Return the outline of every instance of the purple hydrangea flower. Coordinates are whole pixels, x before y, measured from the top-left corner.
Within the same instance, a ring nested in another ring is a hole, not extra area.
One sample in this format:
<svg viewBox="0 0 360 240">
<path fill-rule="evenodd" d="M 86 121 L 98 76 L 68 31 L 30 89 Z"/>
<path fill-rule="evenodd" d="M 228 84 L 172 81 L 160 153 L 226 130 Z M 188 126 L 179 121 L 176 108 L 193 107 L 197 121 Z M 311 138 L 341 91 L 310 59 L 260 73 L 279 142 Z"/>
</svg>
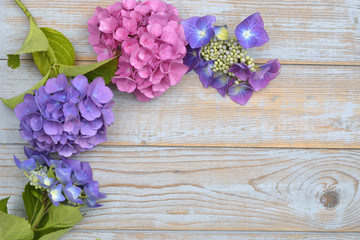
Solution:
<svg viewBox="0 0 360 240">
<path fill-rule="evenodd" d="M 97 145 L 106 141 L 106 134 L 107 128 L 114 120 L 114 116 L 111 110 L 113 103 L 112 99 L 113 95 L 110 89 L 106 86 L 104 81 L 101 77 L 95 79 L 92 83 L 88 84 L 88 79 L 82 75 L 75 77 L 69 84 L 65 74 L 61 74 L 54 78 L 49 79 L 46 84 L 35 91 L 35 95 L 27 94 L 24 98 L 24 102 L 17 105 L 15 109 L 15 113 L 20 122 L 20 133 L 23 138 L 28 141 L 30 145 L 40 151 L 53 152 L 57 152 L 62 156 L 68 157 L 74 154 L 91 149 Z"/>
<path fill-rule="evenodd" d="M 194 48 L 199 48 L 209 43 L 211 39 L 215 34 L 214 30 L 213 25 L 216 21 L 216 17 L 215 16 L 207 15 L 208 16 L 198 17 L 192 17 L 188 19 L 181 22 L 182 26 L 184 27 L 184 31 L 186 39 L 191 47 L 191 48 L 196 49 Z"/>
<path fill-rule="evenodd" d="M 97 200 L 105 198 L 105 194 L 99 192 L 98 182 L 93 180 L 92 170 L 89 163 L 63 157 L 62 160 L 51 159 L 46 153 L 40 152 L 29 148 L 25 148 L 26 155 L 32 157 L 22 162 L 14 156 L 14 160 L 19 169 L 25 172 L 30 181 L 30 185 L 47 192 L 48 196 L 56 207 L 60 204 L 66 204 L 81 205 L 85 204 L 89 207 L 99 207 Z M 46 159 L 46 161 L 37 161 L 33 159 Z"/>
<path fill-rule="evenodd" d="M 277 77 L 280 73 L 280 70 L 281 66 L 278 60 L 276 58 L 275 60 L 271 60 L 262 66 L 259 67 L 259 71 L 253 73 L 249 79 L 249 82 L 252 87 L 255 91 L 258 91 L 264 88 L 268 85 L 270 81 Z"/>
<path fill-rule="evenodd" d="M 54 183 L 55 179 L 51 178 L 47 176 L 38 175 L 39 185 L 40 185 L 44 188 L 47 189 L 52 187 Z"/>
<path fill-rule="evenodd" d="M 229 95 L 232 100 L 239 104 L 244 105 L 248 102 L 254 91 L 259 91 L 268 85 L 270 81 L 279 75 L 280 63 L 276 60 L 269 61 L 263 66 L 257 67 L 250 56 L 247 55 L 246 49 L 263 45 L 270 40 L 265 30 L 263 21 L 259 13 L 254 13 L 239 24 L 235 31 L 235 37 L 229 38 L 229 30 L 226 25 L 220 26 L 212 26 L 216 18 L 211 16 L 197 17 L 190 18 L 182 22 L 186 39 L 190 43 L 187 47 L 187 53 L 183 63 L 189 67 L 188 72 L 194 69 L 203 85 L 206 89 L 210 86 L 216 89 L 221 96 Z"/>
<path fill-rule="evenodd" d="M 65 201 L 65 197 L 62 193 L 62 185 L 61 184 L 55 185 L 49 190 L 49 194 L 48 195 L 52 202 L 55 206 L 59 206 L 61 201 L 62 202 Z"/>
<path fill-rule="evenodd" d="M 267 33 L 265 29 L 264 28 L 264 24 L 259 12 L 258 14 L 258 12 L 251 15 L 244 20 L 236 27 L 235 31 L 235 35 L 240 45 L 247 49 L 254 47 L 258 47 L 263 45 L 270 40 Z"/>
<path fill-rule="evenodd" d="M 80 205 L 85 203 L 80 199 L 79 198 L 81 194 L 82 190 L 80 187 L 77 187 L 70 183 L 68 183 L 64 188 L 63 186 L 63 191 L 65 195 L 68 200 L 74 203 L 80 204 Z"/>
</svg>

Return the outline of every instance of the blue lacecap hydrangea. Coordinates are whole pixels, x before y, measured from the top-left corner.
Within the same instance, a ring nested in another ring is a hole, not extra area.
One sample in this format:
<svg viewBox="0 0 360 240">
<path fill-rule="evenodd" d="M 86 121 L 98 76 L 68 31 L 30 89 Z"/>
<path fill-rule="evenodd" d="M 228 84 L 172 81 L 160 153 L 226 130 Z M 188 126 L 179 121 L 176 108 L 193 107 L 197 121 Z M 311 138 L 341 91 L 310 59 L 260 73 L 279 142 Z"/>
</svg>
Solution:
<svg viewBox="0 0 360 240">
<path fill-rule="evenodd" d="M 99 187 L 98 182 L 93 180 L 93 174 L 89 162 L 83 162 L 73 159 L 69 159 L 64 157 L 60 160 L 53 159 L 45 152 L 40 152 L 27 147 L 23 149 L 28 160 L 21 161 L 14 156 L 15 163 L 20 170 L 24 171 L 25 175 L 29 178 L 30 184 L 36 188 L 47 192 L 47 195 L 55 206 L 59 206 L 61 204 L 73 205 L 74 206 L 85 205 L 89 207 L 97 207 L 102 206 L 96 202 L 100 199 L 105 198 L 105 194 L 99 192 Z"/>
<path fill-rule="evenodd" d="M 277 59 L 269 61 L 264 65 L 260 66 L 255 66 L 253 59 L 247 56 L 247 49 L 255 47 L 260 47 L 269 41 L 269 37 L 264 27 L 264 23 L 259 13 L 254 13 L 248 17 L 237 26 L 235 30 L 235 36 L 229 40 L 228 29 L 226 25 L 222 26 L 214 26 L 216 19 L 214 16 L 192 17 L 182 22 L 186 39 L 189 43 L 187 47 L 187 53 L 184 59 L 184 64 L 189 67 L 188 72 L 194 70 L 199 76 L 199 78 L 205 88 L 212 87 L 216 89 L 223 97 L 228 94 L 232 100 L 242 105 L 246 104 L 255 91 L 259 91 L 267 86 L 269 82 L 279 75 L 281 66 Z"/>
</svg>

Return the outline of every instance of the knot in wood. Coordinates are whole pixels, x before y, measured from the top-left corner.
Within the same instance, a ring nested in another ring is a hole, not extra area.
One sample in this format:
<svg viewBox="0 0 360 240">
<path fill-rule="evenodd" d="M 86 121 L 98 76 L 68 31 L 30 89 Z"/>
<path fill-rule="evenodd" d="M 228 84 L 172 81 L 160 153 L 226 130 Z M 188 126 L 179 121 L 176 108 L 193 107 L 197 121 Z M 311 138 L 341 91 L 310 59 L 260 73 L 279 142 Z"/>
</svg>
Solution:
<svg viewBox="0 0 360 240">
<path fill-rule="evenodd" d="M 327 191 L 321 196 L 320 201 L 323 206 L 327 208 L 334 208 L 338 205 L 340 200 L 340 196 L 338 192 L 334 191 Z"/>
</svg>

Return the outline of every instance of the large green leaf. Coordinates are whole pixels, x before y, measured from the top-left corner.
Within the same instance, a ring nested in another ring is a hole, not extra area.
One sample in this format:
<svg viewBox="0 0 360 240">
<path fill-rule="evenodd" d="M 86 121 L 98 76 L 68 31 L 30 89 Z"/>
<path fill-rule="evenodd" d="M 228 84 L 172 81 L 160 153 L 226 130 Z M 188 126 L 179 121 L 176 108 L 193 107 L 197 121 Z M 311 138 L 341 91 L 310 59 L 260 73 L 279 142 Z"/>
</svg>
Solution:
<svg viewBox="0 0 360 240">
<path fill-rule="evenodd" d="M 75 207 L 63 205 L 59 205 L 58 207 L 52 205 L 49 210 L 48 217 L 49 215 L 49 217 L 48 221 L 43 229 L 56 228 L 65 228 L 72 227 L 78 223 L 82 220 L 83 216 L 80 212 L 79 207 Z"/>
<path fill-rule="evenodd" d="M 33 232 L 31 229 L 31 225 L 23 218 L 18 217 L 13 215 L 5 214 L 7 213 L 0 212 L 0 239 L 9 240 L 29 240 L 33 239 Z"/>
<path fill-rule="evenodd" d="M 8 213 L 7 208 L 7 203 L 10 197 L 10 196 L 6 198 L 0 200 L 0 211 L 6 213 Z"/>
<path fill-rule="evenodd" d="M 8 55 L 8 66 L 14 69 L 18 68 L 20 65 L 20 59 L 19 57 L 21 54 L 37 52 L 41 51 L 45 51 L 49 48 L 49 43 L 45 35 L 41 30 L 36 24 L 36 23 L 32 17 L 30 17 L 30 29 L 26 39 L 21 47 L 16 53 Z"/>
<path fill-rule="evenodd" d="M 71 77 L 74 77 L 78 75 L 84 75 L 91 81 L 97 77 L 103 77 L 105 81 L 106 84 L 110 83 L 112 77 L 116 75 L 115 74 L 118 64 L 118 57 L 114 57 L 114 58 L 109 59 L 99 62 L 93 64 L 77 66 L 71 66 L 59 65 L 59 72 Z"/>
<path fill-rule="evenodd" d="M 36 195 L 42 194 L 38 192 L 41 191 L 34 188 L 36 187 L 31 186 L 29 183 L 25 186 L 24 191 L 22 194 L 23 201 L 26 213 L 29 222 L 30 224 L 33 219 L 38 213 L 40 209 L 42 204 L 41 200 L 37 197 L 35 195 L 33 192 L 36 192 Z"/>
<path fill-rule="evenodd" d="M 19 95 L 12 98 L 7 99 L 1 98 L 1 99 L 5 105 L 13 109 L 20 103 L 23 102 L 23 97 L 24 99 L 25 94 L 30 93 L 28 94 L 33 94 L 33 92 L 34 90 L 39 88 L 44 85 L 49 78 L 50 74 L 51 71 L 49 71 L 43 79 L 30 89 L 23 93 Z"/>
<path fill-rule="evenodd" d="M 49 47 L 47 51 L 39 52 L 35 52 L 32 54 L 35 62 L 43 76 L 45 76 L 52 66 L 58 64 L 67 65 L 71 66 L 74 65 L 75 59 L 75 52 L 72 44 L 63 34 L 56 30 L 51 28 L 47 28 L 43 27 L 41 30 L 45 35 L 49 43 Z"/>
<path fill-rule="evenodd" d="M 70 228 L 50 228 L 52 229 L 48 229 L 41 231 L 35 231 L 34 234 L 34 239 L 32 240 L 55 240 L 59 238 L 65 234 L 72 229 Z"/>
</svg>

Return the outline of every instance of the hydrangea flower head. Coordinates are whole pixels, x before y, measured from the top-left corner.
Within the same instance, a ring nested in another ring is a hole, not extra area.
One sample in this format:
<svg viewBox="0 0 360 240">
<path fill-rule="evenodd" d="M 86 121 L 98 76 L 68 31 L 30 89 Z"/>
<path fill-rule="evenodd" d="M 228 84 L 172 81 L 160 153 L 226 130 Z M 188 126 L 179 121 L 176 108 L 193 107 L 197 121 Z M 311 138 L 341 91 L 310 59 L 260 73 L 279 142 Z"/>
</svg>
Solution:
<svg viewBox="0 0 360 240">
<path fill-rule="evenodd" d="M 214 23 L 208 15 L 202 18 L 191 18 L 182 22 L 185 29 L 186 38 L 189 42 L 187 49 L 187 53 L 184 62 L 189 68 L 189 72 L 193 69 L 198 75 L 201 82 L 205 88 L 212 87 L 216 89 L 221 96 L 229 95 L 232 100 L 241 105 L 245 105 L 253 94 L 254 91 L 258 91 L 266 87 L 270 81 L 279 75 L 281 66 L 278 60 L 272 60 L 260 67 L 255 65 L 253 58 L 247 55 L 247 49 L 250 48 L 260 46 L 270 40 L 264 28 L 264 23 L 259 13 L 255 13 L 247 18 L 238 25 L 235 31 L 235 37 L 229 39 L 229 32 L 227 26 L 211 26 Z M 213 33 L 206 35 L 211 37 L 205 40 L 197 36 L 199 28 L 196 22 L 201 19 L 207 19 L 204 29 L 210 29 Z"/>
<path fill-rule="evenodd" d="M 112 81 L 117 87 L 119 91 L 136 94 L 138 101 L 148 101 L 161 95 L 172 86 L 178 84 L 189 68 L 183 64 L 183 59 L 186 54 L 186 47 L 187 43 L 185 38 L 183 25 L 179 24 L 180 20 L 177 9 L 172 5 L 159 0 L 145 0 L 141 1 L 129 0 L 123 0 L 105 8 L 97 7 L 94 14 L 88 21 L 89 41 L 98 55 L 97 61 L 101 61 L 113 57 L 120 54 L 118 68 Z"/>
<path fill-rule="evenodd" d="M 82 162 L 72 159 L 68 159 L 63 157 L 61 161 L 52 159 L 45 152 L 39 152 L 30 148 L 25 147 L 25 152 L 28 159 L 24 161 L 21 161 L 14 156 L 15 162 L 19 169 L 23 171 L 30 181 L 30 185 L 47 193 L 49 198 L 55 206 L 59 206 L 61 204 L 69 204 L 75 206 L 87 204 L 85 205 L 89 207 L 97 207 L 101 206 L 96 202 L 100 199 L 105 198 L 105 194 L 99 192 L 98 182 L 93 180 L 92 170 L 88 162 Z M 49 161 L 36 161 L 33 159 L 44 159 L 45 157 Z M 30 159 L 27 153 L 33 153 Z"/>
<path fill-rule="evenodd" d="M 107 127 L 112 124 L 114 117 L 111 108 L 113 104 L 112 99 L 113 95 L 110 89 L 105 86 L 105 81 L 101 78 L 96 78 L 90 85 L 87 78 L 82 75 L 76 76 L 69 84 L 65 75 L 61 74 L 54 78 L 49 79 L 46 84 L 35 91 L 35 95 L 27 94 L 24 97 L 24 101 L 16 106 L 15 113 L 20 122 L 20 133 L 23 138 L 28 141 L 30 145 L 40 151 L 51 152 L 57 152 L 62 156 L 68 157 L 83 151 L 91 149 L 95 146 L 106 141 L 106 135 Z M 35 161 L 40 161 L 48 163 L 47 159 L 36 156 Z M 29 149 L 27 155 L 33 155 Z"/>
</svg>

